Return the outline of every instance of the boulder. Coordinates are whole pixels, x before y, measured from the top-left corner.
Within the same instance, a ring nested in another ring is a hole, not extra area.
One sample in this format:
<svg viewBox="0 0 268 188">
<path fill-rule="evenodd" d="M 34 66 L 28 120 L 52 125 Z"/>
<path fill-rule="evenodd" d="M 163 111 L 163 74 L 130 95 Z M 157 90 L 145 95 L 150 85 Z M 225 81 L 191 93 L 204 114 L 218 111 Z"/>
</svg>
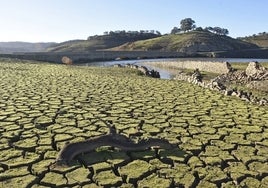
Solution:
<svg viewBox="0 0 268 188">
<path fill-rule="evenodd" d="M 262 80 L 260 81 L 253 81 L 249 82 L 246 86 L 251 89 L 254 89 L 262 91 L 268 92 L 268 80 Z"/>
<path fill-rule="evenodd" d="M 245 71 L 247 76 L 253 78 L 255 80 L 263 80 L 268 79 L 268 70 L 260 64 L 257 62 L 250 62 L 247 67 Z"/>
<path fill-rule="evenodd" d="M 62 62 L 63 63 L 67 65 L 71 65 L 73 63 L 72 59 L 66 56 L 63 56 L 61 60 Z"/>
<path fill-rule="evenodd" d="M 119 68 L 124 67 L 120 64 L 116 64 L 112 66 L 115 67 L 121 67 Z"/>
<path fill-rule="evenodd" d="M 196 70 L 195 68 L 194 74 L 193 72 L 192 78 L 198 82 L 202 82 L 203 77 L 198 68 Z"/>
</svg>

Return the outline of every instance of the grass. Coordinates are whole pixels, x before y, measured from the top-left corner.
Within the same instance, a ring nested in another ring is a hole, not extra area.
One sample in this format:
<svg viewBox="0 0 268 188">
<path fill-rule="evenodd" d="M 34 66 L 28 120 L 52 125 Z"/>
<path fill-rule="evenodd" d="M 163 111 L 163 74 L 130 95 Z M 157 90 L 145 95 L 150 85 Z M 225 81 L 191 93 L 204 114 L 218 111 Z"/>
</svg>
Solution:
<svg viewBox="0 0 268 188">
<path fill-rule="evenodd" d="M 268 46 L 268 35 L 267 33 L 265 34 L 259 35 L 246 37 L 242 38 L 241 39 L 245 41 L 250 42 L 257 45 L 261 47 L 267 48 Z"/>
<path fill-rule="evenodd" d="M 1 60 L 0 65 L 0 102 L 0 152 L 0 186 L 5 187 L 52 187 L 105 186 L 109 187 L 114 186 L 130 187 L 151 185 L 161 187 L 179 186 L 192 187 L 210 186 L 214 187 L 227 185 L 235 187 L 234 181 L 239 185 L 267 185 L 267 176 L 268 124 L 267 107 L 256 106 L 239 100 L 180 81 L 155 79 L 141 76 L 136 72 L 126 69 L 114 68 L 82 67 L 29 62 L 19 62 L 15 60 L 5 61 Z M 73 161 L 69 167 L 60 167 L 52 168 L 51 164 L 55 159 L 65 141 L 76 141 L 108 133 L 109 129 L 99 119 L 106 121 L 111 120 L 119 133 L 130 137 L 135 141 L 150 137 L 165 138 L 178 146 L 173 150 L 152 150 L 141 152 L 127 152 L 105 147 L 77 157 L 78 161 Z"/>
<path fill-rule="evenodd" d="M 236 63 L 231 63 L 231 65 L 234 69 L 241 70 L 245 70 L 247 68 L 248 64 L 249 63 L 245 63 L 235 62 Z M 261 66 L 268 68 L 268 62 L 263 62 L 259 64 L 263 65 Z"/>
<path fill-rule="evenodd" d="M 172 51 L 191 52 L 191 46 L 196 45 L 198 49 L 192 50 L 193 51 L 209 51 L 213 48 L 214 51 L 220 51 L 226 49 L 226 46 L 229 46 L 229 48 L 237 49 L 244 48 L 249 48 L 255 46 L 252 44 L 246 43 L 240 40 L 237 40 L 226 36 L 222 36 L 214 34 L 209 32 L 201 31 L 191 31 L 187 33 L 163 35 L 163 36 L 151 39 L 137 41 L 135 42 L 123 44 L 123 45 L 113 48 L 115 50 L 157 50 Z M 189 45 L 190 47 L 188 50 Z"/>
</svg>

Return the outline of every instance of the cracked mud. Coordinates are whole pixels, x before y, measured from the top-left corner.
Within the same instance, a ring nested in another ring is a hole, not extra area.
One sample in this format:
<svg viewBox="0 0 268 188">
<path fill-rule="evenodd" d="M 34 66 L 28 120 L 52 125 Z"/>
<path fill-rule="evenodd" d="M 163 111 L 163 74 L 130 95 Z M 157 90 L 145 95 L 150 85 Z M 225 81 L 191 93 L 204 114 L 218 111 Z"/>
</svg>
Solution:
<svg viewBox="0 0 268 188">
<path fill-rule="evenodd" d="M 139 76 L 136 70 L 113 68 L 96 68 L 47 64 L 41 63 L 7 62 L 1 61 L 0 69 L 0 187 L 94 187 L 98 186 L 111 187 L 237 187 L 268 187 L 268 117 L 267 108 L 246 103 L 235 98 L 227 96 L 179 81 L 163 80 Z M 177 144 L 178 148 L 171 150 L 154 149 L 138 152 L 125 152 L 109 147 L 102 147 L 92 152 L 78 155 L 68 167 L 50 167 L 56 158 L 59 151 L 66 142 L 76 142 L 96 136 L 107 134 L 110 130 L 100 119 L 104 121 L 111 121 L 119 133 L 137 141 L 151 137 L 167 139 L 170 143 Z"/>
</svg>

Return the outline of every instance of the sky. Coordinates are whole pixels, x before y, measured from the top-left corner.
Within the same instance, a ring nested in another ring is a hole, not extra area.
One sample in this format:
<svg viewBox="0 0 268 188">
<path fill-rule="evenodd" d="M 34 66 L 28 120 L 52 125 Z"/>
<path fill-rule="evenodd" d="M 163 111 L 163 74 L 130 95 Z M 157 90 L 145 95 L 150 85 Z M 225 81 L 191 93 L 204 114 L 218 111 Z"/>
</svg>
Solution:
<svg viewBox="0 0 268 188">
<path fill-rule="evenodd" d="M 0 42 L 16 41 L 33 42 L 60 42 L 77 39 L 87 39 L 88 36 L 101 35 L 106 31 L 124 30 L 128 31 L 151 30 L 159 30 L 162 34 L 169 33 L 173 27 L 180 27 L 180 21 L 185 18 L 192 18 L 196 23 L 196 27 L 218 26 L 229 30 L 229 36 L 234 37 L 242 37 L 263 32 L 268 32 L 268 0 L 0 0 Z"/>
</svg>

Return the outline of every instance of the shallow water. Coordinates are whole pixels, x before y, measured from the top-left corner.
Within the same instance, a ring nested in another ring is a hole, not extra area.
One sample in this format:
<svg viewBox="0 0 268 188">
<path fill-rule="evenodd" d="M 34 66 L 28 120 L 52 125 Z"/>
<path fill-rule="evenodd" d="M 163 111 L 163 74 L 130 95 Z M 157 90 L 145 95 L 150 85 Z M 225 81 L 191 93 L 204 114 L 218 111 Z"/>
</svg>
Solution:
<svg viewBox="0 0 268 188">
<path fill-rule="evenodd" d="M 143 65 L 150 69 L 150 70 L 153 69 L 159 72 L 160 74 L 161 79 L 170 79 L 174 77 L 175 74 L 176 76 L 177 71 L 176 69 L 159 67 L 154 66 L 150 64 L 151 65 L 145 64 L 148 62 L 154 62 L 163 63 L 173 61 L 201 61 L 220 62 L 227 62 L 232 63 L 239 62 L 246 63 L 254 61 L 263 62 L 268 62 L 268 59 L 247 58 L 246 58 L 166 58 L 162 59 L 151 59 L 131 60 L 125 60 L 115 61 L 117 60 L 112 61 L 94 62 L 82 64 L 85 66 L 111 66 L 116 64 L 120 64 L 124 65 L 125 64 L 130 64 Z"/>
</svg>

